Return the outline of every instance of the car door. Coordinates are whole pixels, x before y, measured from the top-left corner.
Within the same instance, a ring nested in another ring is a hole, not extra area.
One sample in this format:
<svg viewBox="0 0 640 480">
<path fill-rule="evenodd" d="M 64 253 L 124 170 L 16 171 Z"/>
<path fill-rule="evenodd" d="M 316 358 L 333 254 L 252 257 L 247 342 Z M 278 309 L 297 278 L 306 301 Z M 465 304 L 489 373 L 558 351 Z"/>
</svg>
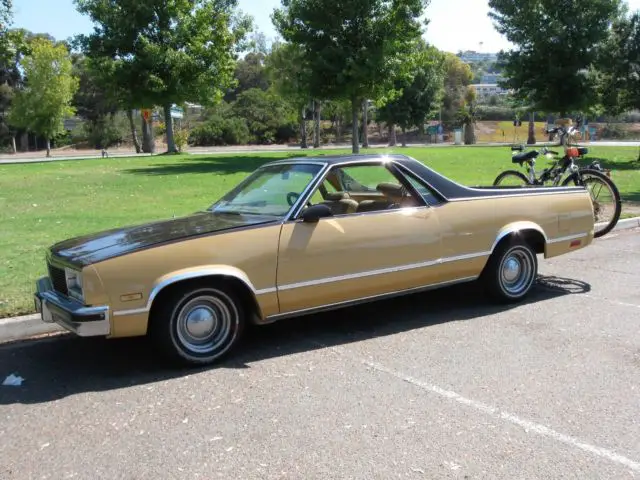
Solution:
<svg viewBox="0 0 640 480">
<path fill-rule="evenodd" d="M 310 309 L 421 287 L 437 282 L 437 269 L 441 252 L 440 230 L 436 211 L 425 203 L 422 197 L 391 168 L 385 163 L 372 163 L 333 167 L 326 180 L 310 198 L 310 204 L 326 203 L 336 212 L 332 217 L 322 218 L 316 223 L 308 223 L 295 219 L 283 225 L 279 246 L 277 284 L 280 312 L 285 313 Z M 401 197 L 395 196 L 393 192 L 402 192 Z M 320 193 L 330 190 L 331 194 Z"/>
</svg>

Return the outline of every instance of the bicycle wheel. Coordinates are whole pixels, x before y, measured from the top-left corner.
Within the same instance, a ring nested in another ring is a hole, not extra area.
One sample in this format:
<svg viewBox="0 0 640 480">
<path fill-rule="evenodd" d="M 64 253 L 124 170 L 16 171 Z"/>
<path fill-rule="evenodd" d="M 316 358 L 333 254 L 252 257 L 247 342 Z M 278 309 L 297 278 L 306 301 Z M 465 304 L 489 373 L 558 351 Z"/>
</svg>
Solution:
<svg viewBox="0 0 640 480">
<path fill-rule="evenodd" d="M 614 182 L 604 174 L 596 170 L 585 168 L 570 176 L 563 182 L 563 186 L 567 186 L 571 182 L 577 186 L 585 186 L 590 192 L 594 208 L 595 226 L 595 238 L 602 237 L 611 231 L 617 223 L 620 217 L 622 207 L 620 193 Z M 607 216 L 607 212 L 611 212 L 609 221 L 604 220 Z M 606 195 L 602 199 L 601 194 L 604 189 Z"/>
<path fill-rule="evenodd" d="M 530 183 L 527 177 L 522 173 L 518 171 L 512 170 L 507 170 L 498 175 L 494 181 L 493 186 L 503 185 L 504 186 L 529 186 Z"/>
</svg>

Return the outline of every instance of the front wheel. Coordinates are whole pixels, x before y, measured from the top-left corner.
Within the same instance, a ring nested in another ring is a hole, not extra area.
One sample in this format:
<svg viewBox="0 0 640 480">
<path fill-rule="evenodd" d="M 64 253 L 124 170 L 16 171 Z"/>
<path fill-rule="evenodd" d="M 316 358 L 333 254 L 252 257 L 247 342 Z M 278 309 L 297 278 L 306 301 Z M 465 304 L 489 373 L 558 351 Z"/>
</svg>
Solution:
<svg viewBox="0 0 640 480">
<path fill-rule="evenodd" d="M 496 186 L 502 185 L 505 186 L 526 186 L 530 185 L 529 179 L 522 173 L 518 171 L 512 170 L 507 170 L 498 175 L 494 181 L 493 185 Z"/>
<path fill-rule="evenodd" d="M 585 186 L 590 193 L 593 205 L 595 228 L 594 237 L 598 238 L 603 236 L 610 232 L 615 226 L 619 220 L 622 208 L 620 193 L 614 182 L 603 173 L 597 170 L 591 169 L 581 169 L 577 174 L 573 174 L 565 179 L 562 186 L 567 186 L 570 184 L 577 186 Z"/>
<path fill-rule="evenodd" d="M 152 309 L 150 321 L 150 337 L 165 356 L 172 360 L 193 365 L 203 365 L 212 363 L 227 354 L 239 341 L 245 328 L 245 315 L 242 303 L 230 289 L 224 287 L 203 285 L 180 288 L 171 292 L 159 301 L 158 305 Z"/>
<path fill-rule="evenodd" d="M 503 240 L 496 248 L 489 259 L 481 276 L 480 280 L 491 297 L 502 303 L 513 303 L 522 300 L 528 293 L 532 287 L 537 276 L 538 265 L 536 253 L 527 242 L 514 236 L 510 236 Z"/>
</svg>

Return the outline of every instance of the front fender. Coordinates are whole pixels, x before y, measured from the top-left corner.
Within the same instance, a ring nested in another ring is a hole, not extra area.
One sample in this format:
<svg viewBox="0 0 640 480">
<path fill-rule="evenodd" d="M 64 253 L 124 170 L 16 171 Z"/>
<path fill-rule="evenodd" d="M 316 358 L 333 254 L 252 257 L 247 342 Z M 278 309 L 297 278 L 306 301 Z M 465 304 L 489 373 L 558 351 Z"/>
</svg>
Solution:
<svg viewBox="0 0 640 480">
<path fill-rule="evenodd" d="M 253 296 L 255 297 L 258 293 L 246 273 L 236 267 L 225 265 L 205 265 L 201 266 L 193 267 L 178 270 L 167 273 L 156 279 L 152 283 L 144 306 L 137 308 L 125 310 L 114 311 L 113 316 L 125 316 L 149 312 L 154 300 L 164 288 L 181 281 L 210 276 L 228 276 L 236 279 L 246 286 Z"/>
</svg>

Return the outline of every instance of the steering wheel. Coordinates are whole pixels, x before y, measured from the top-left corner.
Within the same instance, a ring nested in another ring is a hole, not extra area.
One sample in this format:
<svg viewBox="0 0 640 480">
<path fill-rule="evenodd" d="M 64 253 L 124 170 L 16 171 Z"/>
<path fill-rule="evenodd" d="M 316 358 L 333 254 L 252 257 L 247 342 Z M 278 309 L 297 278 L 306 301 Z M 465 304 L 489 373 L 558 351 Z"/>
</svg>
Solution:
<svg viewBox="0 0 640 480">
<path fill-rule="evenodd" d="M 300 194 L 296 192 L 290 192 L 286 194 L 287 203 L 290 205 L 288 206 L 293 206 L 300 196 Z"/>
<path fill-rule="evenodd" d="M 293 206 L 297 200 L 298 200 L 301 195 L 300 193 L 294 192 L 288 192 L 286 198 L 289 205 L 289 206 Z M 312 204 L 310 200 L 307 201 L 307 206 L 311 206 Z"/>
</svg>

